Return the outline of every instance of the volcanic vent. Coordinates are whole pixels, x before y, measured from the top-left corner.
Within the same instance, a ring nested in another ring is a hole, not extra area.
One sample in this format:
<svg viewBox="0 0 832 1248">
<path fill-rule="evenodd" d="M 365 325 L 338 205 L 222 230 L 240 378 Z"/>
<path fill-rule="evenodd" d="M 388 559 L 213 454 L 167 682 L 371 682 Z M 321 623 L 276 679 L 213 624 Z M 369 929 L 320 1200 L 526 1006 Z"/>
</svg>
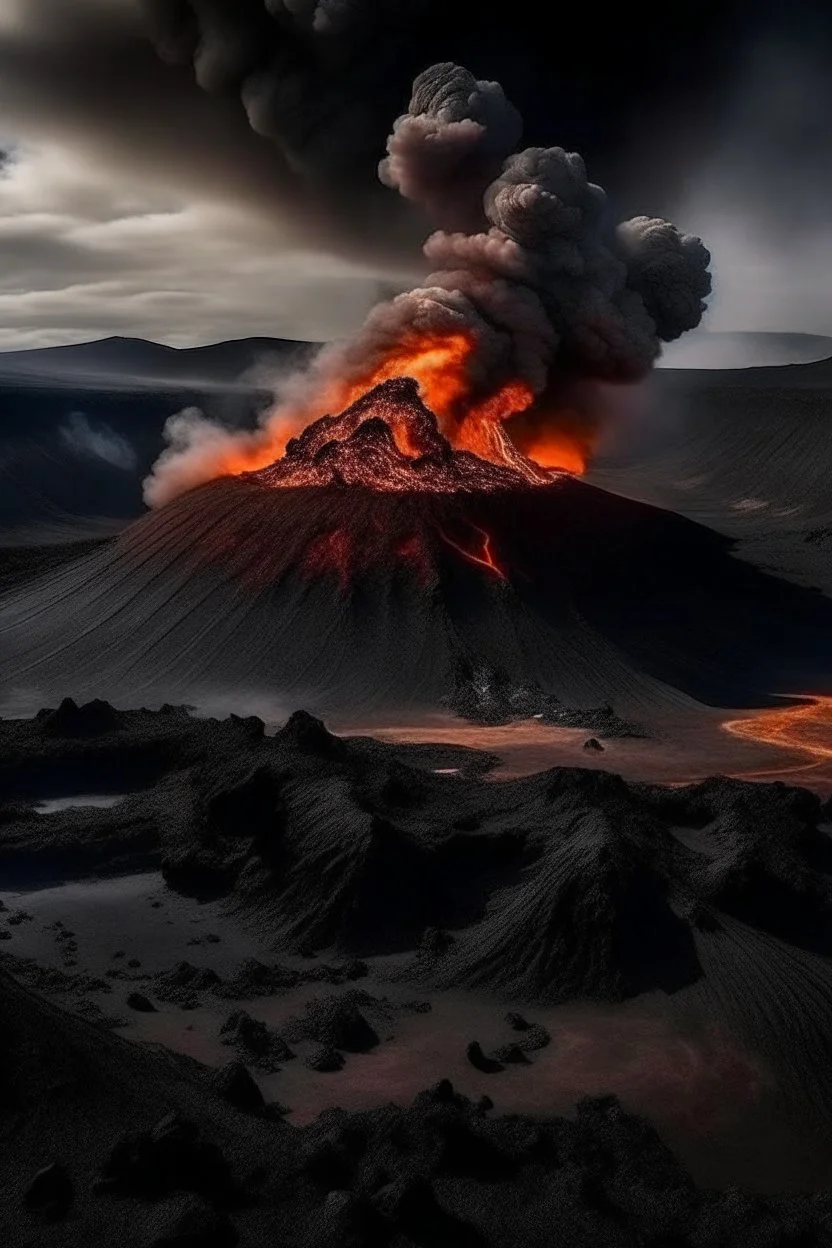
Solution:
<svg viewBox="0 0 832 1248">
<path fill-rule="evenodd" d="M 288 443 L 284 457 L 265 469 L 249 474 L 251 480 L 273 487 L 290 487 L 335 485 L 360 486 L 386 491 L 427 491 L 442 493 L 503 490 L 550 483 L 553 476 L 517 451 L 501 424 L 482 424 L 483 447 L 489 455 L 487 459 L 468 450 L 455 450 L 440 430 L 436 417 L 422 402 L 417 381 L 405 376 L 385 381 L 357 400 L 340 415 L 321 417 Z"/>
</svg>

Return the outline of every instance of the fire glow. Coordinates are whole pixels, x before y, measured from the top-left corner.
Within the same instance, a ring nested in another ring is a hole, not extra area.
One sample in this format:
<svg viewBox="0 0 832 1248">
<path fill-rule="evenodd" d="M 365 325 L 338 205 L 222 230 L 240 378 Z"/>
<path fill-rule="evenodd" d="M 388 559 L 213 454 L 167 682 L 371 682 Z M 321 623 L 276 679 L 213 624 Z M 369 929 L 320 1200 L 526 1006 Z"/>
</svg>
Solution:
<svg viewBox="0 0 832 1248">
<path fill-rule="evenodd" d="M 556 417 L 515 443 L 504 422 L 531 407 L 535 397 L 530 387 L 521 380 L 509 380 L 492 393 L 478 394 L 470 376 L 476 346 L 470 334 L 462 330 L 450 334 L 407 334 L 382 361 L 369 366 L 358 380 L 329 379 L 314 386 L 308 399 L 277 407 L 267 422 L 262 443 L 242 448 L 235 445 L 216 448 L 215 476 L 237 475 L 265 468 L 282 457 L 290 440 L 324 415 L 340 413 L 382 383 L 407 376 L 416 380 L 423 401 L 437 418 L 440 431 L 454 449 L 467 451 L 490 463 L 515 468 L 521 458 L 546 470 L 580 474 L 585 471 L 592 450 L 586 430 L 568 423 L 560 430 Z M 406 424 L 395 424 L 390 426 L 399 451 L 407 457 L 416 458 L 420 450 L 408 440 Z"/>
<path fill-rule="evenodd" d="M 819 695 L 794 695 L 803 697 L 807 700 L 801 705 L 764 711 L 754 716 L 725 722 L 722 727 L 733 735 L 760 743 L 801 752 L 823 762 L 832 761 L 832 697 Z"/>
</svg>

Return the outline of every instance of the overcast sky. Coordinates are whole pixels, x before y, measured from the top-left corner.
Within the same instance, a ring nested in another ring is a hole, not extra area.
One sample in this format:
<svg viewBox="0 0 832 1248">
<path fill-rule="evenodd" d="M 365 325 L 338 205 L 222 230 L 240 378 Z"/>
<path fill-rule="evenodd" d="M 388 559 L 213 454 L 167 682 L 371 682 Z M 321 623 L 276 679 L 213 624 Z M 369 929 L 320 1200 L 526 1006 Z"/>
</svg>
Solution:
<svg viewBox="0 0 832 1248">
<path fill-rule="evenodd" d="M 0 349 L 58 344 L 121 334 L 183 346 L 254 334 L 321 340 L 354 330 L 376 298 L 418 273 L 418 242 L 391 191 L 339 202 L 340 183 L 317 186 L 307 195 L 276 147 L 250 130 L 239 99 L 210 99 L 184 74 L 162 65 L 141 31 L 134 0 L 0 0 L 0 147 L 9 154 L 0 174 Z M 710 328 L 788 330 L 832 334 L 832 174 L 826 125 L 831 96 L 822 57 L 814 57 L 811 38 L 792 44 L 770 31 L 765 38 L 750 34 L 719 99 L 719 123 L 705 144 L 683 131 L 684 111 L 672 115 L 674 130 L 660 134 L 660 110 L 638 101 L 624 153 L 644 172 L 649 204 L 627 189 L 629 210 L 666 213 L 705 239 L 714 256 L 715 292 L 706 322 Z M 531 124 L 552 142 L 570 142 L 545 109 Z M 676 180 L 661 202 L 661 172 L 673 164 Z M 572 124 L 579 133 L 583 119 L 576 103 Z"/>
<path fill-rule="evenodd" d="M 91 162 L 69 144 L 29 141 L 15 150 L 0 179 L 0 349 L 60 344 L 117 335 L 144 337 L 180 346 L 254 335 L 323 340 L 356 326 L 380 293 L 379 281 L 371 268 L 316 249 L 310 250 L 236 206 L 196 199 L 164 185 L 132 184 L 122 172 Z"/>
</svg>

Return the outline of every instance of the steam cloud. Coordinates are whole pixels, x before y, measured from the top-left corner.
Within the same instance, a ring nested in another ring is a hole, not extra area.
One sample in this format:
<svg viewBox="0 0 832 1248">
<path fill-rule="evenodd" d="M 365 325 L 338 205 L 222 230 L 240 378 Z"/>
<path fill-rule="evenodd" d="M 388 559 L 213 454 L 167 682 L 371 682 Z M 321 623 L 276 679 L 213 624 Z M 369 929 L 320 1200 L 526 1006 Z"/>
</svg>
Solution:
<svg viewBox="0 0 832 1248">
<path fill-rule="evenodd" d="M 667 221 L 640 216 L 616 226 L 603 189 L 589 182 L 582 157 L 556 146 L 512 152 L 520 137 L 521 120 L 497 83 L 481 82 L 453 62 L 434 65 L 415 80 L 409 111 L 395 122 L 379 172 L 382 181 L 419 205 L 438 229 L 426 242 L 423 251 L 433 270 L 423 285 L 375 307 L 356 338 L 322 349 L 303 381 L 308 394 L 325 393 L 332 379 L 359 380 L 383 362 L 407 335 L 464 333 L 475 345 L 468 364 L 471 395 L 487 397 L 512 380 L 522 379 L 538 397 L 554 391 L 566 378 L 626 383 L 644 378 L 658 357 L 661 341 L 672 341 L 699 324 L 711 286 L 710 255 L 700 239 L 683 233 Z M 148 502 L 158 505 L 180 491 L 183 478 L 192 484 L 217 474 L 206 447 L 217 434 L 192 423 L 157 465 L 145 491 Z M 244 436 L 243 453 L 265 445 L 284 417 L 278 406 L 261 432 Z"/>
<path fill-rule="evenodd" d="M 73 453 L 80 457 L 100 459 L 114 467 L 126 471 L 135 469 L 137 462 L 136 452 L 129 441 L 106 424 L 95 427 L 84 413 L 74 411 L 69 417 L 66 425 L 61 426 L 59 431 L 62 441 Z"/>
</svg>

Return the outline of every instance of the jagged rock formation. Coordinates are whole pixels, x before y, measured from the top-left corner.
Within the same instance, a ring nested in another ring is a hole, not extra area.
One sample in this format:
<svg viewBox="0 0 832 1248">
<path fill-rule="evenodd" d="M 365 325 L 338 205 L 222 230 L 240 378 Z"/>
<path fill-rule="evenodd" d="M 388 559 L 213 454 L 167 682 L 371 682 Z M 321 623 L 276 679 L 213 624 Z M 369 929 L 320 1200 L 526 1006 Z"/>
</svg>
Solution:
<svg viewBox="0 0 832 1248">
<path fill-rule="evenodd" d="M 618 1001 L 656 990 L 694 1003 L 776 1065 L 785 1084 L 811 1094 L 815 1111 L 832 1114 L 832 853 L 830 804 L 802 789 L 719 779 L 677 788 L 628 783 L 606 772 L 561 768 L 498 785 L 478 777 L 479 756 L 457 749 L 450 755 L 462 769 L 452 784 L 434 772 L 436 751 L 382 745 L 368 738 L 339 739 L 307 713 L 298 713 L 272 738 L 257 720 L 200 721 L 170 709 L 162 713 L 113 711 L 114 729 L 88 736 L 43 734 L 42 719 L 0 722 L 0 776 L 10 800 L 0 825 L 0 862 L 7 880 L 60 869 L 68 876 L 156 861 L 175 889 L 216 897 L 290 953 L 340 947 L 341 965 L 329 960 L 304 973 L 253 962 L 234 981 L 218 982 L 186 963 L 155 979 L 150 994 L 186 1002 L 200 992 L 231 999 L 285 991 L 311 980 L 342 986 L 366 973 L 366 958 L 398 952 L 396 975 L 426 983 L 486 988 L 511 1002 Z M 72 810 L 36 817 L 30 801 L 44 783 L 105 773 L 110 764 L 143 779 L 144 788 L 110 810 Z M 339 1050 L 352 1044 L 336 1026 L 308 1033 L 310 1041 Z M 374 1028 L 372 1009 L 353 997 L 357 1013 Z M 786 1019 L 801 1018 L 799 1045 Z"/>
</svg>

